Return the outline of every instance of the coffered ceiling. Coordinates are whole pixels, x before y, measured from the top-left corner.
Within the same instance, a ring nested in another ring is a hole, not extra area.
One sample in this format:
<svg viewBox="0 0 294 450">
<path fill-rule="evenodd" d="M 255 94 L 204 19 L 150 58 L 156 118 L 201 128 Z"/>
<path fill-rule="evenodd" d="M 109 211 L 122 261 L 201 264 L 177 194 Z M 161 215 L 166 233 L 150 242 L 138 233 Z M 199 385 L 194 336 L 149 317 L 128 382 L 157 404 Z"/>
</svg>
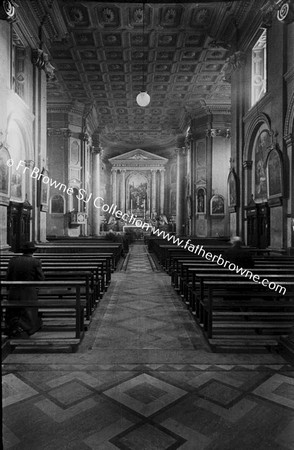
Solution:
<svg viewBox="0 0 294 450">
<path fill-rule="evenodd" d="M 56 69 L 56 81 L 48 81 L 48 102 L 62 104 L 76 100 L 96 109 L 102 145 L 112 156 L 138 147 L 151 151 L 161 151 L 174 145 L 175 137 L 184 131 L 189 115 L 206 103 L 230 105 L 231 85 L 224 81 L 221 70 L 227 57 L 235 50 L 236 32 L 255 19 L 257 1 L 161 2 L 146 2 L 144 6 L 139 2 L 109 2 L 60 0 L 53 2 L 42 0 L 43 14 L 47 14 L 46 32 L 50 42 L 50 61 Z M 142 89 L 144 78 L 152 102 L 145 109 L 136 104 L 136 96 Z"/>
</svg>

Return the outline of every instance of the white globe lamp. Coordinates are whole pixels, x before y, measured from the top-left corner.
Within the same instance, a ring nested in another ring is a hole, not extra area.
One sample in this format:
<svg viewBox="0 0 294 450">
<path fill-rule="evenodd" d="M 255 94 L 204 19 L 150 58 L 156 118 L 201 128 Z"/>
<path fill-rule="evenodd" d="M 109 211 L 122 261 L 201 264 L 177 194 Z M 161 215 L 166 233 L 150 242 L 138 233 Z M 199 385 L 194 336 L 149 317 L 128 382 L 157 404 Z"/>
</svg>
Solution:
<svg viewBox="0 0 294 450">
<path fill-rule="evenodd" d="M 137 104 L 142 107 L 144 107 L 148 106 L 150 102 L 150 98 L 149 94 L 145 91 L 143 91 L 138 94 L 136 98 Z"/>
</svg>

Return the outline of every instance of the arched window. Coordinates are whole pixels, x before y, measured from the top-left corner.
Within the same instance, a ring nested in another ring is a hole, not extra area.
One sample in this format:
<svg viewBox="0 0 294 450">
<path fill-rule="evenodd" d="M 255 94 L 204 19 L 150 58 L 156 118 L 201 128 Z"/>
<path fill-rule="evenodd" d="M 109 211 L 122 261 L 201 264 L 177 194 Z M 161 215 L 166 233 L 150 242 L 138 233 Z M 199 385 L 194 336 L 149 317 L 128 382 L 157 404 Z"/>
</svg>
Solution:
<svg viewBox="0 0 294 450">
<path fill-rule="evenodd" d="M 53 195 L 51 199 L 51 213 L 56 214 L 64 214 L 64 205 L 65 207 L 64 197 L 61 195 Z"/>
<path fill-rule="evenodd" d="M 266 50 L 267 38 L 266 29 L 264 31 L 257 41 L 253 47 L 252 52 L 252 67 L 251 90 L 251 106 L 255 105 L 266 93 L 267 89 L 267 71 Z"/>
</svg>

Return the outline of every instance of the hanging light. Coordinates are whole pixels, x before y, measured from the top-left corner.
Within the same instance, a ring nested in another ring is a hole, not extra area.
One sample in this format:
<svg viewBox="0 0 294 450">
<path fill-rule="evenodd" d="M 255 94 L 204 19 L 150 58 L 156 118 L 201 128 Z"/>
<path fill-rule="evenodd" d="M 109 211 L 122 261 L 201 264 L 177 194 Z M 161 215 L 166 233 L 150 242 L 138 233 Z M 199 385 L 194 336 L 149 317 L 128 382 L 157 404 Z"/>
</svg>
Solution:
<svg viewBox="0 0 294 450">
<path fill-rule="evenodd" d="M 150 95 L 145 91 L 143 91 L 138 94 L 136 98 L 137 104 L 142 107 L 145 107 L 149 105 L 151 98 L 150 100 Z"/>
<path fill-rule="evenodd" d="M 145 84 L 145 80 L 144 65 L 142 67 L 142 76 L 143 80 L 142 85 L 142 91 L 137 95 L 136 100 L 137 104 L 141 107 L 145 107 L 149 105 L 151 99 L 149 94 L 147 92 Z M 143 2 L 143 13 L 142 17 L 143 25 L 143 33 L 142 38 L 143 46 L 144 46 L 145 26 L 144 28 L 145 20 L 145 2 Z"/>
</svg>

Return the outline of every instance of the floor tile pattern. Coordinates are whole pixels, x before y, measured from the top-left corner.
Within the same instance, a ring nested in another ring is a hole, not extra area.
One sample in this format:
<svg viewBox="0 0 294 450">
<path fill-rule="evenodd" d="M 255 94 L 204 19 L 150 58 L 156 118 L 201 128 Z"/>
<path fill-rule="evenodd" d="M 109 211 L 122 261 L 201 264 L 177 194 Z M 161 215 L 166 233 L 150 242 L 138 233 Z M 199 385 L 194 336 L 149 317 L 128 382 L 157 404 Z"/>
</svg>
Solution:
<svg viewBox="0 0 294 450">
<path fill-rule="evenodd" d="M 92 323 L 77 354 L 29 354 L 13 353 L 6 358 L 3 365 L 4 449 L 21 450 L 115 450 L 170 450 L 174 449 L 189 450 L 289 450 L 294 448 L 294 366 L 277 353 L 244 354 L 212 354 L 194 321 L 171 287 L 169 278 L 166 274 L 155 271 L 142 242 L 132 246 L 126 269 L 115 273 L 108 292 L 103 298 Z"/>
</svg>

